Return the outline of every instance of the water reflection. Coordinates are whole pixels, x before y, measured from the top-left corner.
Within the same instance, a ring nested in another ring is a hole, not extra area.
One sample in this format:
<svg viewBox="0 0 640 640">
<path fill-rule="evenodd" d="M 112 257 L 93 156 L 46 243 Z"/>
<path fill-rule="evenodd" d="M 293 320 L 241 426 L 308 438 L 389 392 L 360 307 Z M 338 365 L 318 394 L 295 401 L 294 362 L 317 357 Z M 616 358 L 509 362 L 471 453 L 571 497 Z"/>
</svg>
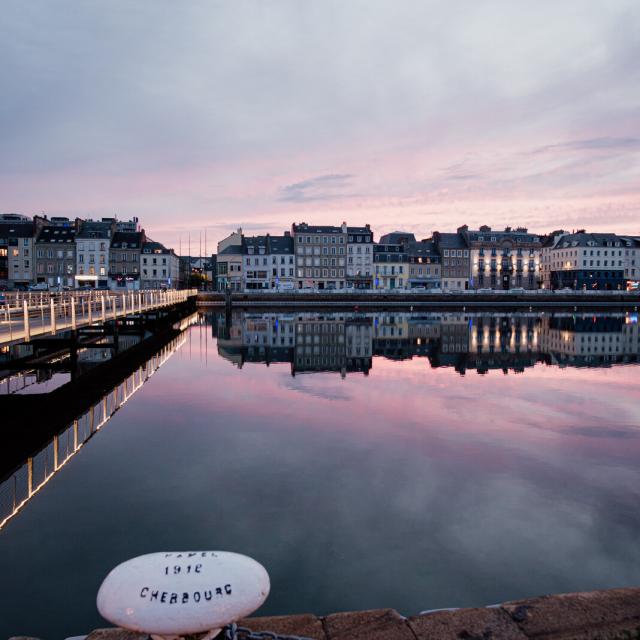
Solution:
<svg viewBox="0 0 640 640">
<path fill-rule="evenodd" d="M 95 610 L 95 594 L 107 571 L 127 558 L 153 551 L 183 548 L 218 548 L 248 553 L 268 567 L 273 589 L 260 615 L 394 607 L 406 615 L 435 607 L 476 606 L 547 593 L 636 585 L 640 582 L 640 408 L 636 367 L 619 365 L 638 362 L 637 324 L 635 315 L 437 314 L 236 313 L 229 317 L 204 313 L 183 337 L 185 344 L 115 414 L 102 409 L 104 393 L 92 400 L 95 426 L 109 413 L 109 425 L 75 456 L 73 421 L 32 460 L 32 492 L 47 475 L 52 478 L 0 532 L 0 576 L 12 576 L 0 582 L 0 636 L 69 637 L 104 625 Z M 4 514 L 28 494 L 29 461 L 9 483 Z M 88 405 L 79 417 L 78 440 L 92 430 Z M 129 382 L 129 392 L 142 380 L 139 376 Z"/>
<path fill-rule="evenodd" d="M 197 319 L 195 314 L 181 322 L 177 328 L 181 333 L 157 351 L 142 365 L 93 403 L 87 409 L 54 435 L 46 445 L 29 457 L 16 469 L 0 482 L 0 530 L 14 517 L 125 404 L 186 341 L 185 330 Z M 9 394 L 34 393 L 45 394 L 53 390 L 49 384 L 55 376 L 63 378 L 63 382 L 68 382 L 69 374 L 54 374 L 50 368 L 7 375 L 1 382 Z M 82 372 L 88 365 L 92 367 L 112 357 L 112 349 L 94 348 L 78 352 L 76 372 Z M 120 342 L 120 349 L 140 343 L 140 336 L 123 336 Z M 47 361 L 50 365 L 56 362 Z"/>
<path fill-rule="evenodd" d="M 219 313 L 212 320 L 213 332 L 218 336 L 218 354 L 241 368 L 245 362 L 290 363 L 292 376 L 302 373 L 337 372 L 343 377 L 352 372 L 370 373 L 375 356 L 396 360 L 426 357 L 432 367 L 453 367 L 463 375 L 470 369 L 483 374 L 493 369 L 521 373 L 541 362 L 565 366 L 607 367 L 615 364 L 638 363 L 639 334 L 636 314 L 603 315 L 521 314 L 452 314 L 379 313 L 375 314 L 307 313 L 293 314 L 236 312 L 229 317 Z"/>
</svg>

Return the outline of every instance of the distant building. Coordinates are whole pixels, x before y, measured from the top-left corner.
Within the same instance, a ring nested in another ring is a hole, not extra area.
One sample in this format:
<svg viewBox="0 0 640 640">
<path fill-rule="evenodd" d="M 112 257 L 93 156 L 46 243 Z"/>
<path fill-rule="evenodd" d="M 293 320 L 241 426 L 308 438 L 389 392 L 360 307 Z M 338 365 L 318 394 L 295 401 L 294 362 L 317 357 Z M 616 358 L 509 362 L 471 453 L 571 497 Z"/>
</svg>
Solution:
<svg viewBox="0 0 640 640">
<path fill-rule="evenodd" d="M 382 289 L 386 290 L 407 288 L 409 277 L 409 257 L 407 253 L 405 244 L 393 244 L 389 243 L 385 244 L 380 243 L 373 246 L 374 269 L 374 274 L 373 285 L 374 289 Z"/>
<path fill-rule="evenodd" d="M 291 225 L 295 248 L 296 278 L 298 288 L 339 289 L 345 288 L 346 278 L 346 254 L 348 239 L 348 229 L 345 222 L 340 226 L 325 226 L 309 225 L 305 222 Z"/>
<path fill-rule="evenodd" d="M 94 288 L 107 288 L 109 283 L 108 275 L 110 246 L 115 231 L 116 223 L 115 219 L 105 219 L 101 221 L 87 220 L 80 221 L 78 231 L 76 235 L 76 266 L 75 283 L 77 287 L 84 286 L 90 286 Z"/>
<path fill-rule="evenodd" d="M 109 287 L 114 290 L 141 290 L 141 256 L 143 244 L 147 241 L 144 231 L 116 231 L 112 238 L 109 259 Z"/>
<path fill-rule="evenodd" d="M 488 226 L 481 226 L 479 230 L 470 230 L 464 225 L 458 231 L 463 235 L 470 252 L 470 274 L 469 287 L 473 289 L 489 288 L 507 290 L 513 288 L 536 289 L 542 285 L 542 277 L 540 269 L 540 257 L 542 242 L 539 236 L 521 227 L 514 229 L 507 227 L 502 231 L 493 230 Z"/>
<path fill-rule="evenodd" d="M 290 233 L 286 232 L 284 236 L 273 236 L 269 234 L 243 238 L 243 280 L 245 289 L 293 289 L 295 280 L 295 266 L 294 243 Z"/>
<path fill-rule="evenodd" d="M 409 276 L 407 288 L 414 288 L 437 289 L 441 288 L 441 260 L 440 255 L 433 241 L 427 240 L 423 240 L 419 242 L 411 242 L 407 243 L 406 247 L 409 264 Z"/>
<path fill-rule="evenodd" d="M 368 223 L 365 227 L 347 227 L 347 249 L 346 282 L 347 287 L 352 287 L 358 289 L 371 289 L 373 285 L 374 264 L 373 249 L 373 233 Z"/>
<path fill-rule="evenodd" d="M 75 239 L 77 226 L 77 221 L 71 221 L 65 218 L 57 218 L 49 224 L 42 226 L 38 232 L 35 240 L 36 268 L 35 278 L 37 283 L 45 283 L 52 287 L 57 286 L 75 287 L 76 253 Z"/>
<path fill-rule="evenodd" d="M 629 264 L 634 259 L 624 253 L 631 250 L 635 253 L 635 243 L 633 239 L 629 239 L 610 233 L 588 233 L 581 231 L 574 233 L 556 232 L 542 249 L 543 279 L 544 286 L 553 289 L 565 288 L 595 290 L 620 290 L 626 288 L 627 279 L 625 275 L 625 269 L 636 268 Z"/>
<path fill-rule="evenodd" d="M 142 250 L 140 256 L 140 285 L 142 289 L 176 289 L 186 285 L 181 282 L 181 260 L 172 250 L 159 243 L 147 239 L 142 245 Z"/>
<path fill-rule="evenodd" d="M 18 214 L 0 214 L 0 285 L 10 288 L 25 288 L 33 282 L 35 266 L 34 245 L 34 237 L 36 226 L 34 222 L 25 216 Z"/>
<path fill-rule="evenodd" d="M 469 288 L 470 274 L 470 255 L 468 246 L 465 237 L 462 232 L 450 233 L 442 233 L 437 231 L 433 233 L 432 239 L 441 257 L 441 274 L 442 288 L 445 290 L 465 290 Z"/>
</svg>

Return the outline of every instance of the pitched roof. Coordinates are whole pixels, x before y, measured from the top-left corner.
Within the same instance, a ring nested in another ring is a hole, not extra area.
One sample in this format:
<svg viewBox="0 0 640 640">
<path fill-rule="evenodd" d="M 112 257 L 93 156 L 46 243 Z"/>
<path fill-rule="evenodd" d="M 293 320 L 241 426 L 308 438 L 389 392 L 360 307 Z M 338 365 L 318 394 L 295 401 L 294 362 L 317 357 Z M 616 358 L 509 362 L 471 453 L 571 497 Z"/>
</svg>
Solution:
<svg viewBox="0 0 640 640">
<path fill-rule="evenodd" d="M 141 249 L 143 237 L 143 232 L 116 232 L 113 236 L 111 246 L 113 248 Z"/>
<path fill-rule="evenodd" d="M 379 244 L 400 244 L 408 242 L 416 242 L 415 234 L 409 232 L 396 231 L 389 233 L 380 237 Z"/>
<path fill-rule="evenodd" d="M 74 242 L 76 232 L 74 227 L 44 226 L 46 227 L 42 227 L 36 239 L 36 243 L 70 243 Z"/>
<path fill-rule="evenodd" d="M 34 224 L 31 222 L 22 222 L 18 222 L 5 224 L 6 223 L 0 224 L 0 238 L 24 238 L 33 237 L 34 233 Z"/>
</svg>

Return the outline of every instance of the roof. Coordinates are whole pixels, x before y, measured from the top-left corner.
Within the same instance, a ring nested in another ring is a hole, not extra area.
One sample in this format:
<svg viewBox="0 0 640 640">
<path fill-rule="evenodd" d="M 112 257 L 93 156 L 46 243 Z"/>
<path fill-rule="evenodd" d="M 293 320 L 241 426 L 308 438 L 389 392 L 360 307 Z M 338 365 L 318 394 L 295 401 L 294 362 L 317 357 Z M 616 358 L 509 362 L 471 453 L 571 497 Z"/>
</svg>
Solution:
<svg viewBox="0 0 640 640">
<path fill-rule="evenodd" d="M 411 256 L 423 256 L 438 257 L 439 259 L 439 254 L 433 241 L 429 240 L 425 241 L 408 243 L 407 248 L 407 253 Z"/>
<path fill-rule="evenodd" d="M 294 254 L 294 247 L 293 238 L 287 235 L 279 236 L 273 236 L 269 234 L 265 235 L 244 237 L 244 248 L 246 253 L 249 248 L 258 249 L 263 248 L 266 254 Z M 224 254 L 226 250 L 220 253 Z"/>
<path fill-rule="evenodd" d="M 111 244 L 111 248 L 117 248 L 121 249 L 125 248 L 130 249 L 141 249 L 143 237 L 143 232 L 116 232 L 113 236 Z"/>
<path fill-rule="evenodd" d="M 489 227 L 484 227 L 478 230 L 468 230 L 464 232 L 466 239 L 472 242 L 492 242 L 491 238 L 496 238 L 495 242 L 500 242 L 506 239 L 517 239 L 521 242 L 532 242 L 530 243 L 540 242 L 540 235 L 531 233 L 525 228 L 517 228 L 515 229 L 507 228 L 501 231 L 493 230 Z"/>
<path fill-rule="evenodd" d="M 142 253 L 153 253 L 168 254 L 173 252 L 173 250 L 167 248 L 159 242 L 151 241 L 147 241 L 142 244 Z"/>
<path fill-rule="evenodd" d="M 46 227 L 42 227 L 36 239 L 36 243 L 70 243 L 74 242 L 76 232 L 74 227 L 44 226 Z"/>
<path fill-rule="evenodd" d="M 348 226 L 346 231 L 350 234 L 373 234 L 373 233 L 370 227 L 364 226 L 366 227 L 356 227 Z"/>
<path fill-rule="evenodd" d="M 617 241 L 619 247 L 627 246 L 626 239 L 615 234 L 611 233 L 575 233 L 565 235 L 560 238 L 555 246 L 556 249 L 570 248 L 575 247 L 613 247 Z"/>
<path fill-rule="evenodd" d="M 109 239 L 111 235 L 112 224 L 107 222 L 85 221 L 81 222 L 80 230 L 76 236 L 79 239 Z"/>
<path fill-rule="evenodd" d="M 217 253 L 219 259 L 221 256 L 238 255 L 242 255 L 243 251 L 243 247 L 239 245 L 231 245 Z"/>
<path fill-rule="evenodd" d="M 292 228 L 294 233 L 306 233 L 329 234 L 342 234 L 344 229 L 340 226 L 329 226 L 313 225 L 309 225 L 305 222 L 298 224 L 293 223 Z"/>
<path fill-rule="evenodd" d="M 26 222 L 22 221 L 20 222 L 5 224 L 6 223 L 0 224 L 0 238 L 9 238 L 13 237 L 20 238 L 24 238 L 33 237 L 34 233 L 34 224 L 31 222 Z"/>
<path fill-rule="evenodd" d="M 468 248 L 466 240 L 462 234 L 458 233 L 442 233 L 438 232 L 434 234 L 434 240 L 440 248 L 447 249 L 453 248 L 460 249 Z"/>
<path fill-rule="evenodd" d="M 407 242 L 416 242 L 415 234 L 409 232 L 395 231 L 388 234 L 381 236 L 379 243 L 382 244 L 401 244 Z"/>
</svg>

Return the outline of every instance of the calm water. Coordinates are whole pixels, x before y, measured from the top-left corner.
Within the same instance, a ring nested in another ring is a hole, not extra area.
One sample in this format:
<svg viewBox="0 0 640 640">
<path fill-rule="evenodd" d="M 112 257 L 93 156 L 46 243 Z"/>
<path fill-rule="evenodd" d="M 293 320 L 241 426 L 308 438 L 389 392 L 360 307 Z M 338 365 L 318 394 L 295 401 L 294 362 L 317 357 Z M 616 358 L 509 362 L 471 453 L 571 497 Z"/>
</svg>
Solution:
<svg viewBox="0 0 640 640">
<path fill-rule="evenodd" d="M 640 397 L 637 317 L 415 315 L 237 314 L 229 325 L 218 316 L 206 315 L 100 403 L 92 415 L 78 416 L 78 443 L 100 424 L 101 429 L 73 454 L 72 427 L 57 439 L 57 473 L 52 445 L 31 461 L 34 484 L 43 485 L 12 517 L 13 502 L 24 496 L 26 465 L 0 484 L 0 593 L 0 638 L 19 633 L 57 639 L 105 625 L 95 610 L 95 594 L 106 572 L 123 560 L 145 552 L 194 548 L 232 550 L 252 555 L 268 568 L 273 588 L 262 615 L 393 607 L 406 614 L 437 607 L 484 605 L 537 594 L 640 584 Z"/>
</svg>

